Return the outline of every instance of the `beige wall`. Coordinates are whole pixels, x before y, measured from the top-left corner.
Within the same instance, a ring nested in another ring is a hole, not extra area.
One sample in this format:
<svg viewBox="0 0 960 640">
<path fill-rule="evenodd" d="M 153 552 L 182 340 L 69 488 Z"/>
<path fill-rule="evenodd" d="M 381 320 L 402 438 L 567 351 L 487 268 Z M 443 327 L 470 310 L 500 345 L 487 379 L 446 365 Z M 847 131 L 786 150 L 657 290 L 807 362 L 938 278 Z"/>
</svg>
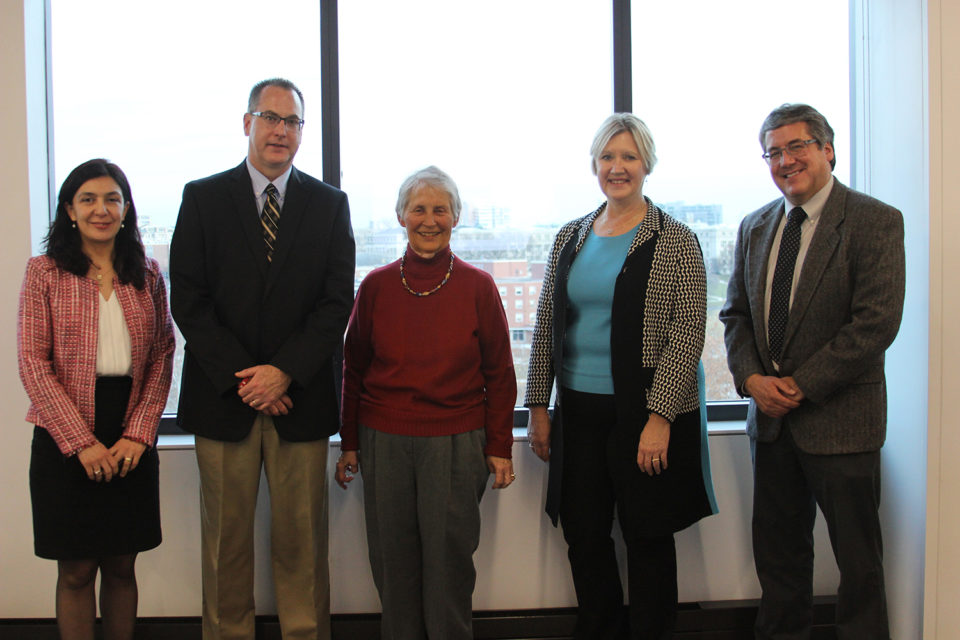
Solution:
<svg viewBox="0 0 960 640">
<path fill-rule="evenodd" d="M 31 431 L 24 428 L 23 418 L 27 405 L 16 367 L 16 316 L 19 289 L 25 262 L 31 253 L 30 216 L 30 183 L 28 144 L 28 109 L 25 53 L 27 46 L 24 37 L 25 7 L 36 9 L 38 3 L 24 3 L 18 0 L 0 0 L 0 93 L 4 101 L 0 123 L 0 171 L 4 186 L 2 228 L 0 235 L 0 314 L 0 405 L 4 419 L 0 431 L 3 435 L 0 450 L 0 479 L 3 489 L 0 493 L 0 584 L 32 583 L 41 579 L 52 585 L 55 578 L 55 567 L 52 563 L 38 564 L 32 556 L 32 540 L 27 473 Z"/>
<path fill-rule="evenodd" d="M 960 390 L 960 301 L 960 252 L 956 249 L 960 231 L 960 67 L 960 4 L 950 0 L 929 0 L 928 5 L 930 225 L 930 345 L 926 562 L 924 610 L 924 638 L 955 638 L 960 628 L 960 475 L 960 413 L 954 405 Z"/>
</svg>

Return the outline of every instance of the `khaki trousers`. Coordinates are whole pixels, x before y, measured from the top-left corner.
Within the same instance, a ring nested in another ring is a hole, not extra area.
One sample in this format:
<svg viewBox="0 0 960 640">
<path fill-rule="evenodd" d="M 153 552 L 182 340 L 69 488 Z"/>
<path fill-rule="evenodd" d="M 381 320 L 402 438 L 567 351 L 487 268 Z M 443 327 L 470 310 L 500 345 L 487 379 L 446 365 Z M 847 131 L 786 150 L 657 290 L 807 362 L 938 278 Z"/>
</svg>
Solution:
<svg viewBox="0 0 960 640">
<path fill-rule="evenodd" d="M 326 483 L 327 439 L 308 442 L 287 442 L 280 439 L 269 416 L 261 414 L 256 420 L 248 437 L 235 443 L 196 437 L 196 451 L 200 476 L 201 499 L 202 611 L 203 640 L 255 640 L 254 567 L 254 518 L 262 465 L 268 482 L 271 505 L 271 555 L 277 610 L 284 640 L 330 640 L 329 605 L 328 538 Z"/>
</svg>

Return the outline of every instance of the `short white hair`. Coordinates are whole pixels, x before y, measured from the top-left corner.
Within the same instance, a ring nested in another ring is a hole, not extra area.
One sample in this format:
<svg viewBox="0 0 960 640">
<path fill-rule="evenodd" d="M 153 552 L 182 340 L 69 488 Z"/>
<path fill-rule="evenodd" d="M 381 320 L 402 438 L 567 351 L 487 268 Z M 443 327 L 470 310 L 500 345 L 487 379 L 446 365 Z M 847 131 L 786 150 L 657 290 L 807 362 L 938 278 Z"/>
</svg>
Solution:
<svg viewBox="0 0 960 640">
<path fill-rule="evenodd" d="M 399 190 L 396 206 L 397 219 L 401 219 L 413 192 L 423 186 L 431 186 L 445 191 L 448 195 L 455 224 L 459 221 L 462 205 L 456 184 L 448 174 L 435 166 L 431 165 L 415 172 L 404 180 Z"/>
</svg>

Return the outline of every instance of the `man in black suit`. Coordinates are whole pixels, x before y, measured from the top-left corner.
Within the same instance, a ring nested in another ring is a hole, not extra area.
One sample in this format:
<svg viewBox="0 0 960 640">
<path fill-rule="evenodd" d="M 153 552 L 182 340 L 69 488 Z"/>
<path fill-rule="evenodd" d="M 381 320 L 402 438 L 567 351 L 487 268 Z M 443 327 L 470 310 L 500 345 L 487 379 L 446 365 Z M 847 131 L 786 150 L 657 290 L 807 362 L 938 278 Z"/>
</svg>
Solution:
<svg viewBox="0 0 960 640">
<path fill-rule="evenodd" d="M 728 361 L 738 392 L 750 398 L 746 427 L 754 450 L 753 542 L 755 563 L 763 594 L 755 630 L 757 639 L 809 638 L 812 619 L 813 529 L 818 504 L 824 514 L 841 577 L 836 611 L 837 635 L 841 640 L 889 639 L 879 517 L 881 448 L 886 434 L 886 393 L 883 356 L 898 332 L 904 300 L 905 270 L 903 219 L 898 210 L 834 180 L 833 130 L 821 114 L 805 104 L 788 104 L 771 111 L 761 128 L 760 139 L 773 181 L 784 195 L 743 219 L 736 246 L 734 270 L 720 317 L 724 324 Z"/>
<path fill-rule="evenodd" d="M 203 620 L 203 639 L 254 638 L 254 514 L 262 466 L 270 489 L 272 562 L 278 614 L 284 639 L 329 639 L 326 483 L 327 437 L 338 430 L 338 407 L 334 371 L 353 297 L 355 250 L 346 195 L 291 166 L 301 141 L 304 96 L 295 85 L 284 79 L 269 79 L 254 85 L 242 123 L 249 142 L 247 159 L 234 169 L 187 184 L 170 248 L 171 304 L 174 318 L 186 340 L 178 413 L 179 426 L 195 434 L 201 493 Z"/>
</svg>

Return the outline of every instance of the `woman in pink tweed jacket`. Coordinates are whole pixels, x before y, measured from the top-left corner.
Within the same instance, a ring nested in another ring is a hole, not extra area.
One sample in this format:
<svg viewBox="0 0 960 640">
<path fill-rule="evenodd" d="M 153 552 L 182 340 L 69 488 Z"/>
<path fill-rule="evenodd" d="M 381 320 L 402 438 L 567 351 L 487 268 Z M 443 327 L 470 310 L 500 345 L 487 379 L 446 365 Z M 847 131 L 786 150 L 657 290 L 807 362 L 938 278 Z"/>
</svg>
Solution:
<svg viewBox="0 0 960 640">
<path fill-rule="evenodd" d="M 62 638 L 94 638 L 96 574 L 101 574 L 100 598 L 105 638 L 132 638 L 136 618 L 137 592 L 134 568 L 136 554 L 160 544 L 158 464 L 155 446 L 157 428 L 170 386 L 174 339 L 163 280 L 156 261 L 145 257 L 128 182 L 120 168 L 104 160 L 91 160 L 74 169 L 61 187 L 56 215 L 46 240 L 46 254 L 29 260 L 21 293 L 18 321 L 18 361 L 20 374 L 31 403 L 26 419 L 35 424 L 30 473 L 36 555 L 58 560 L 57 616 Z"/>
</svg>

